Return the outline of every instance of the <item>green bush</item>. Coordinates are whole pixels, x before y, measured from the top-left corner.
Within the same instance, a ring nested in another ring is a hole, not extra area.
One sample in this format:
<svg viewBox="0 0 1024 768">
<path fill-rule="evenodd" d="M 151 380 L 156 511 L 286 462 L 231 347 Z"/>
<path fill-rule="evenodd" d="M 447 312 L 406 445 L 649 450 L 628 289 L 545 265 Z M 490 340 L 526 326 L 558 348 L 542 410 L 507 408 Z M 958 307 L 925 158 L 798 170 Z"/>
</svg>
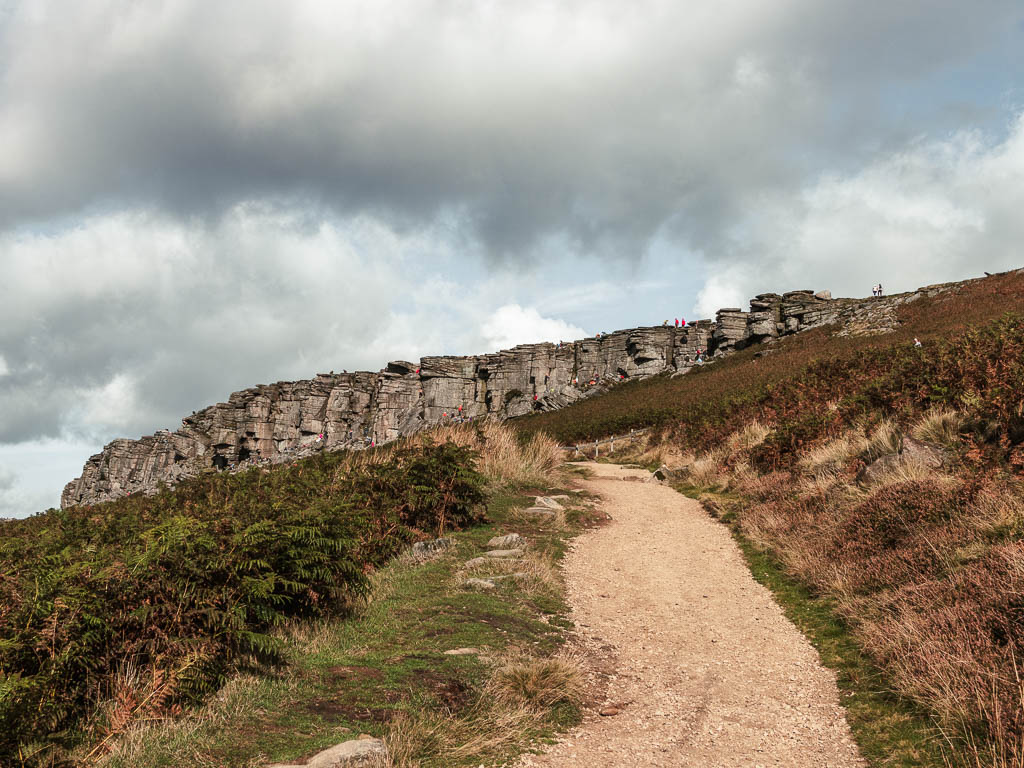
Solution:
<svg viewBox="0 0 1024 768">
<path fill-rule="evenodd" d="M 437 534 L 476 522 L 485 495 L 472 450 L 449 443 L 395 448 L 375 463 L 350 461 L 342 454 L 322 454 L 289 467 L 199 478 L 151 498 L 135 497 L 97 506 L 73 508 L 0 524 L 0 765 L 60 764 L 62 751 L 95 737 L 104 727 L 92 714 L 115 694 L 117 676 L 129 666 L 163 682 L 159 701 L 164 707 L 196 699 L 220 686 L 234 669 L 280 664 L 280 648 L 271 631 L 289 619 L 342 613 L 366 588 L 366 570 L 390 557 L 419 534 Z"/>
</svg>

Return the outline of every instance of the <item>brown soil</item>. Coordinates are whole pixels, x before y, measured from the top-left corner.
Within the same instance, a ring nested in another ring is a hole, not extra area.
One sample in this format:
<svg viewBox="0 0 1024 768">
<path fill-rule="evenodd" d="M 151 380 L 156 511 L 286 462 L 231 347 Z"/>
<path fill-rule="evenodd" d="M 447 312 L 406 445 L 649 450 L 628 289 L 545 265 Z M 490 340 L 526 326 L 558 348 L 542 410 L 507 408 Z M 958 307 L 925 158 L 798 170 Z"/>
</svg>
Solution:
<svg viewBox="0 0 1024 768">
<path fill-rule="evenodd" d="M 823 668 L 812 646 L 786 618 L 767 590 L 754 581 L 727 529 L 707 516 L 696 502 L 649 480 L 649 472 L 602 464 L 587 464 L 594 476 L 581 484 L 602 497 L 602 508 L 614 519 L 610 525 L 588 531 L 575 540 L 564 565 L 574 619 L 587 655 L 600 660 L 589 672 L 595 689 L 607 697 L 587 713 L 583 725 L 543 754 L 524 757 L 520 766 L 584 766 L 588 768 L 644 766 L 845 768 L 864 765 L 851 738 L 832 673 Z M 620 714 L 601 718 L 596 711 L 615 704 Z"/>
</svg>

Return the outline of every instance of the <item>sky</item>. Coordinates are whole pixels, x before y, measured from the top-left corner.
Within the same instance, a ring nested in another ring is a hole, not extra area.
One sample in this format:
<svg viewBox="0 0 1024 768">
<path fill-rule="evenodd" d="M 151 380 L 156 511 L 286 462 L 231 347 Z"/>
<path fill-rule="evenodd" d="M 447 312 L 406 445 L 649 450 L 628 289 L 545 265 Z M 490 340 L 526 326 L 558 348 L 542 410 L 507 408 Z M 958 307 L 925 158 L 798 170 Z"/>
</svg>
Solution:
<svg viewBox="0 0 1024 768">
<path fill-rule="evenodd" d="M 0 0 L 0 517 L 30 514 L 58 504 L 61 489 L 107 441 L 179 426 L 181 417 L 245 387 L 333 370 L 378 370 L 390 360 L 433 354 L 471 354 L 682 318 L 711 317 L 719 306 L 743 306 L 756 293 L 806 288 L 862 297 L 879 281 L 889 293 L 1024 265 L 1024 6 L 1017 0 L 864 1 L 860 0 L 585 0 L 493 2 L 489 0 L 89 0 Z"/>
</svg>

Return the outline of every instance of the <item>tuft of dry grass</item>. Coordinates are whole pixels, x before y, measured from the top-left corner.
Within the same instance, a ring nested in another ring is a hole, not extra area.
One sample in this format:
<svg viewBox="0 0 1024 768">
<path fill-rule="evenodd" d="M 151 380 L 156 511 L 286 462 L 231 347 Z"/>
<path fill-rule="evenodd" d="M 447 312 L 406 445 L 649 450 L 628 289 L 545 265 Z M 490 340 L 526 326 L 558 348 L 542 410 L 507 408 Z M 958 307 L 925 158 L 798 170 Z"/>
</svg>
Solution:
<svg viewBox="0 0 1024 768">
<path fill-rule="evenodd" d="M 458 424 L 441 426 L 421 434 L 418 438 L 442 443 L 449 441 L 472 448 L 481 454 L 476 468 L 485 475 L 491 483 L 498 487 L 509 488 L 532 486 L 556 486 L 561 479 L 561 470 L 565 457 L 557 442 L 545 434 L 537 433 L 524 442 L 516 430 L 503 423 L 488 421 L 477 424 Z"/>
<path fill-rule="evenodd" d="M 883 419 L 869 436 L 860 454 L 863 459 L 869 463 L 883 456 L 899 453 L 902 445 L 902 435 L 897 425 L 889 419 Z"/>
<path fill-rule="evenodd" d="M 851 430 L 836 438 L 814 448 L 805 453 L 797 462 L 797 466 L 804 472 L 810 475 L 837 476 L 840 469 L 846 465 L 853 459 L 868 451 L 868 440 L 863 435 Z"/>
<path fill-rule="evenodd" d="M 748 423 L 728 437 L 726 444 L 728 451 L 728 456 L 735 457 L 752 449 L 762 444 L 771 432 L 771 428 L 755 420 Z"/>
<path fill-rule="evenodd" d="M 963 416 L 958 412 L 942 408 L 932 408 L 911 428 L 911 435 L 918 440 L 937 444 L 955 451 L 960 445 L 959 431 L 964 421 Z"/>
<path fill-rule="evenodd" d="M 446 711 L 422 711 L 415 714 L 401 714 L 392 722 L 385 739 L 388 755 L 386 766 L 390 768 L 418 768 L 422 755 L 443 756 L 451 762 L 477 761 L 520 743 L 541 727 L 552 708 L 564 703 L 579 704 L 582 700 L 584 688 L 580 659 L 567 653 L 550 657 L 510 656 L 499 662 L 475 705 L 459 715 Z"/>
<path fill-rule="evenodd" d="M 969 510 L 969 523 L 978 533 L 993 538 L 1001 538 L 1011 536 L 1020 536 L 1024 531 L 1024 489 L 1018 481 L 1010 481 L 981 490 L 976 496 Z"/>
<path fill-rule="evenodd" d="M 545 658 L 523 657 L 511 657 L 496 668 L 488 684 L 485 695 L 514 708 L 522 706 L 545 709 L 564 703 L 581 704 L 584 692 L 584 686 L 580 659 L 572 654 L 567 653 Z"/>
<path fill-rule="evenodd" d="M 484 759 L 521 742 L 524 732 L 534 731 L 543 721 L 542 713 L 528 706 L 506 707 L 481 703 L 467 714 L 458 716 L 446 711 L 421 711 L 414 714 L 402 713 L 393 720 L 384 739 L 387 750 L 387 758 L 384 764 L 387 768 L 420 768 L 422 755 L 443 755 L 453 761 Z"/>
<path fill-rule="evenodd" d="M 917 461 L 908 460 L 904 457 L 900 461 L 887 468 L 871 485 L 870 492 L 874 492 L 884 487 L 902 483 L 923 481 L 928 482 L 938 487 L 949 488 L 962 482 L 953 476 Z"/>
</svg>

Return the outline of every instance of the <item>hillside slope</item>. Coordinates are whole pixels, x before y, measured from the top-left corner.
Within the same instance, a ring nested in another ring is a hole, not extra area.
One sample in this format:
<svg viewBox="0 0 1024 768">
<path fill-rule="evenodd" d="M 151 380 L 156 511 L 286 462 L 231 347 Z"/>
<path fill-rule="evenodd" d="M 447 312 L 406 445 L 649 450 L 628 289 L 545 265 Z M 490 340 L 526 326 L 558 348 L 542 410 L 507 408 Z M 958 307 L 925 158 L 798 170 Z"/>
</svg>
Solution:
<svg viewBox="0 0 1024 768">
<path fill-rule="evenodd" d="M 497 353 L 465 357 L 425 357 L 418 363 L 394 361 L 381 371 L 317 375 L 314 379 L 255 387 L 232 394 L 227 402 L 211 406 L 183 419 L 181 428 L 134 440 L 117 439 L 87 461 L 81 476 L 65 485 L 61 507 L 105 501 L 140 492 L 154 493 L 161 483 L 172 484 L 204 472 L 283 462 L 318 452 L 377 445 L 441 424 L 468 419 L 501 419 L 562 408 L 629 381 L 665 373 L 680 374 L 725 358 L 743 348 L 838 322 L 851 335 L 882 332 L 894 327 L 897 308 L 965 285 L 952 282 L 894 296 L 865 299 L 832 299 L 828 293 L 805 290 L 755 296 L 747 313 L 737 308 L 720 309 L 715 318 L 677 327 L 669 325 L 622 330 L 572 342 L 530 344 Z"/>
<path fill-rule="evenodd" d="M 843 628 L 881 677 L 851 681 L 850 707 L 880 688 L 918 706 L 937 726 L 933 742 L 945 748 L 953 765 L 1024 766 L 1024 687 L 1019 670 L 1024 644 L 1024 274 L 1010 273 L 959 285 L 955 290 L 897 308 L 895 332 L 869 337 L 839 336 L 836 328 L 822 328 L 777 343 L 771 350 L 746 350 L 719 364 L 676 379 L 661 377 L 630 384 L 556 413 L 540 414 L 513 422 L 525 433 L 544 431 L 569 444 L 636 427 L 650 427 L 645 462 L 668 464 L 664 473 L 680 490 L 702 498 L 710 512 L 732 524 L 744 545 L 767 555 Z"/>
</svg>

